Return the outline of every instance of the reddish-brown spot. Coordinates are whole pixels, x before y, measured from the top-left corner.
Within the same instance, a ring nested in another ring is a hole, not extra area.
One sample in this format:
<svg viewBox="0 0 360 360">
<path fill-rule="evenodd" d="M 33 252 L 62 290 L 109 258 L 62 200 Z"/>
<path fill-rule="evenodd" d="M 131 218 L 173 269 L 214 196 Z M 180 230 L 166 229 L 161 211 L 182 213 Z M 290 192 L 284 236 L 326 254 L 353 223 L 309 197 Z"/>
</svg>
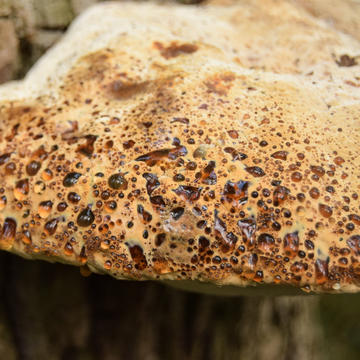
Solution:
<svg viewBox="0 0 360 360">
<path fill-rule="evenodd" d="M 161 43 L 156 41 L 153 45 L 156 49 L 160 51 L 161 56 L 162 56 L 166 59 L 168 59 L 176 57 L 180 55 L 187 54 L 191 54 L 197 51 L 198 50 L 198 46 L 191 44 L 187 43 L 179 44 L 175 41 L 171 42 L 169 46 L 165 46 Z"/>
<path fill-rule="evenodd" d="M 242 238 L 245 244 L 246 242 L 250 247 L 254 245 L 255 243 L 255 236 L 256 228 L 257 228 L 255 219 L 251 218 L 247 218 L 238 221 L 237 224 L 239 227 L 242 233 Z"/>
<path fill-rule="evenodd" d="M 228 92 L 232 86 L 231 82 L 235 80 L 235 75 L 230 72 L 229 72 L 221 74 L 215 75 L 211 77 L 206 81 L 204 83 L 207 88 L 209 93 L 214 93 L 218 95 L 223 96 L 227 95 Z"/>
<path fill-rule="evenodd" d="M 152 195 L 151 194 L 156 188 L 160 186 L 160 183 L 156 175 L 151 173 L 144 173 L 143 176 L 146 180 L 146 187 L 148 195 Z"/>
<path fill-rule="evenodd" d="M 140 203 L 137 207 L 137 211 L 144 223 L 148 223 L 151 222 L 152 218 L 152 215 L 147 211 L 144 208 Z"/>
<path fill-rule="evenodd" d="M 41 163 L 37 161 L 31 161 L 26 167 L 26 171 L 29 176 L 35 176 L 38 172 L 41 166 Z"/>
</svg>

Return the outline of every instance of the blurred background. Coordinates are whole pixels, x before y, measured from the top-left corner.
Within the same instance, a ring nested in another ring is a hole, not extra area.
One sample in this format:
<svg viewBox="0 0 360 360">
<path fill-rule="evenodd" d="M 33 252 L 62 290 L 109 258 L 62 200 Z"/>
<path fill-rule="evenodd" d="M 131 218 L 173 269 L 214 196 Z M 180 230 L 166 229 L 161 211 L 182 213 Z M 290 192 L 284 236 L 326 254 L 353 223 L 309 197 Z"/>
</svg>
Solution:
<svg viewBox="0 0 360 360">
<path fill-rule="evenodd" d="M 79 269 L 59 264 L 27 261 L 7 253 L 0 253 L 0 359 L 10 360 L 17 359 L 35 360 L 42 359 L 86 360 L 139 359 L 152 360 L 161 359 L 230 359 L 287 359 L 291 360 L 328 359 L 360 359 L 360 295 L 277 297 L 221 297 L 183 292 L 154 282 L 139 283 L 119 281 L 101 275 L 81 276 Z M 62 36 L 74 17 L 99 0 L 0 0 L 0 83 L 23 77 L 34 62 Z M 349 14 L 346 19 L 333 18 L 338 0 L 293 0 L 315 15 L 337 23 L 340 28 L 342 22 L 347 23 L 347 31 L 360 40 L 359 20 L 351 22 L 356 13 L 351 11 L 351 6 L 360 6 L 359 0 L 348 0 Z M 178 0 L 190 6 L 200 0 Z M 230 3 L 237 0 L 215 0 Z"/>
</svg>

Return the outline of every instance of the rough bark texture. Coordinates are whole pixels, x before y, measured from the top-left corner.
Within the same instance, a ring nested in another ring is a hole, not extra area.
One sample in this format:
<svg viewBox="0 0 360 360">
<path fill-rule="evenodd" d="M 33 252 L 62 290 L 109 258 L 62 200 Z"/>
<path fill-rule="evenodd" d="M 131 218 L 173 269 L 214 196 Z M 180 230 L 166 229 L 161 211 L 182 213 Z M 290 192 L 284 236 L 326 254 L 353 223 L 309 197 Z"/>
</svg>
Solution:
<svg viewBox="0 0 360 360">
<path fill-rule="evenodd" d="M 318 297 L 287 297 L 271 298 L 251 297 L 226 298 L 183 292 L 154 283 L 121 282 L 104 276 L 93 275 L 88 278 L 81 277 L 78 269 L 62 265 L 26 261 L 8 254 L 1 254 L 0 303 L 0 359 L 7 359 L 130 359 L 280 359 L 318 359 L 320 340 L 316 309 Z"/>
<path fill-rule="evenodd" d="M 107 277 L 95 275 L 85 278 L 80 275 L 78 269 L 62 265 L 27 261 L 5 253 L 0 253 L 0 359 L 58 359 L 75 360 L 100 359 L 106 360 L 119 359 L 229 359 L 291 359 L 295 360 L 326 359 L 358 359 L 360 349 L 360 326 L 357 321 L 359 296 L 318 297 L 314 296 L 294 297 L 252 297 L 224 298 L 183 292 L 154 283 L 141 283 L 117 281 Z M 59 38 L 74 16 L 97 0 L 0 0 L 0 82 L 23 76 L 36 59 Z"/>
</svg>

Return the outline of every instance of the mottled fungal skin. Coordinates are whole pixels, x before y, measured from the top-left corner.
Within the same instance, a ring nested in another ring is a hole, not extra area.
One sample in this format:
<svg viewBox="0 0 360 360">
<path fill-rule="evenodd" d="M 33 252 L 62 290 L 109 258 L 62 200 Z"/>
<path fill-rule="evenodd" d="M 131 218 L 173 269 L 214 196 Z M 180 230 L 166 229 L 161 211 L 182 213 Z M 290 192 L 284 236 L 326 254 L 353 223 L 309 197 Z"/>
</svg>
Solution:
<svg viewBox="0 0 360 360">
<path fill-rule="evenodd" d="M 23 82 L 6 85 L 0 88 L 0 248 L 33 259 L 37 258 L 85 266 L 96 272 L 105 273 L 119 279 L 203 281 L 218 285 L 292 287 L 309 292 L 356 292 L 360 286 L 360 67 L 354 59 L 360 52 L 360 42 L 315 18 L 293 2 L 260 0 L 228 6 L 205 5 L 201 7 L 122 3 L 104 3 L 89 10 L 77 20 L 63 40 L 41 59 Z"/>
</svg>

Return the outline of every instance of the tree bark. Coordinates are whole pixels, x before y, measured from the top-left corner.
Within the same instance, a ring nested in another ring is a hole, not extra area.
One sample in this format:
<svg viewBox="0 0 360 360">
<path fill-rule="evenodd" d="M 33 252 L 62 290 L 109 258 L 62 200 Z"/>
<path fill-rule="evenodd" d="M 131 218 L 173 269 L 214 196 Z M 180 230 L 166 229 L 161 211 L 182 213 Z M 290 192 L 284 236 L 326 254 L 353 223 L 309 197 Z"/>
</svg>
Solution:
<svg viewBox="0 0 360 360">
<path fill-rule="evenodd" d="M 289 359 L 300 360 L 319 359 L 320 343 L 320 330 L 316 309 L 318 298 L 313 296 L 295 297 L 220 297 L 183 292 L 154 282 L 136 282 L 118 281 L 105 276 L 95 275 L 86 278 L 81 276 L 78 269 L 64 265 L 27 261 L 9 254 L 0 254 L 0 359 L 44 359 L 54 360 L 67 359 L 102 359 L 106 360 L 125 359 L 192 359 L 196 360 L 209 359 Z"/>
</svg>

